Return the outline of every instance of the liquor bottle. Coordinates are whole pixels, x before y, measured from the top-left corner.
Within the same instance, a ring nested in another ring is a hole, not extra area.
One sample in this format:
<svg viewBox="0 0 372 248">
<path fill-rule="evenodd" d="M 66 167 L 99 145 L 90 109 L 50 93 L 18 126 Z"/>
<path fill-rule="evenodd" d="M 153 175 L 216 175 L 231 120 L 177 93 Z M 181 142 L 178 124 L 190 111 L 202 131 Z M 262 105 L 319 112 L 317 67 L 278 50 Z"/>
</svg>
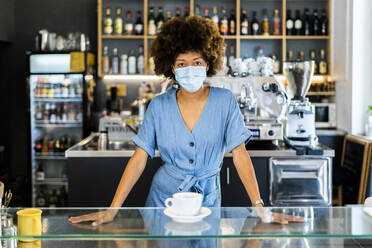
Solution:
<svg viewBox="0 0 372 248">
<path fill-rule="evenodd" d="M 257 18 L 257 12 L 255 11 L 253 11 L 253 17 L 251 23 L 251 34 L 254 35 L 259 35 L 259 22 Z"/>
<path fill-rule="evenodd" d="M 114 33 L 118 35 L 121 35 L 123 31 L 123 20 L 121 16 L 121 9 L 122 8 L 118 7 L 116 9 L 116 17 L 114 23 Z"/>
<path fill-rule="evenodd" d="M 262 27 L 262 35 L 269 35 L 269 21 L 268 14 L 266 9 L 264 9 L 263 12 Z"/>
<path fill-rule="evenodd" d="M 304 12 L 303 23 L 303 30 L 302 34 L 307 36 L 311 34 L 311 26 L 309 10 L 306 8 Z"/>
<path fill-rule="evenodd" d="M 226 14 L 226 10 L 223 6 L 221 11 L 222 13 L 219 23 L 220 27 L 220 34 L 223 35 L 228 35 L 229 31 L 228 28 L 229 30 L 228 23 L 228 19 Z"/>
<path fill-rule="evenodd" d="M 66 142 L 67 144 L 66 136 L 62 136 L 60 139 L 60 144 L 59 151 L 61 152 L 65 152 L 66 150 Z"/>
<path fill-rule="evenodd" d="M 39 121 L 43 119 L 42 106 L 40 103 L 38 104 L 37 104 L 36 108 L 35 119 Z"/>
<path fill-rule="evenodd" d="M 287 14 L 286 27 L 286 34 L 289 35 L 294 35 L 294 22 L 291 16 L 291 10 L 287 10 Z"/>
<path fill-rule="evenodd" d="M 320 20 L 320 35 L 327 35 L 328 33 L 328 20 L 326 10 L 322 10 L 322 12 Z"/>
<path fill-rule="evenodd" d="M 67 105 L 64 103 L 62 103 L 61 108 L 62 109 L 61 112 L 61 122 L 65 123 L 66 121 L 67 123 Z"/>
<path fill-rule="evenodd" d="M 280 61 L 279 61 L 277 56 L 276 54 L 272 54 L 272 58 L 274 61 L 273 66 L 273 70 L 274 74 L 278 74 L 280 71 Z"/>
<path fill-rule="evenodd" d="M 242 8 L 241 15 L 241 35 L 248 35 L 248 29 L 249 25 L 248 18 L 246 12 L 246 8 Z"/>
<path fill-rule="evenodd" d="M 303 51 L 300 51 L 298 54 L 298 60 L 303 61 L 304 61 L 305 57 L 305 55 Z"/>
<path fill-rule="evenodd" d="M 181 9 L 180 8 L 176 8 L 176 12 L 175 10 L 176 14 L 176 17 L 181 17 Z"/>
<path fill-rule="evenodd" d="M 120 75 L 121 74 L 123 75 L 128 74 L 128 58 L 127 54 L 123 54 L 124 55 L 121 55 L 120 71 Z"/>
<path fill-rule="evenodd" d="M 327 62 L 325 56 L 325 50 L 323 49 L 322 48 L 320 52 L 319 69 L 319 74 L 324 75 L 326 75 L 328 71 L 327 67 Z"/>
<path fill-rule="evenodd" d="M 50 114 L 50 118 L 49 122 L 52 123 L 56 123 L 56 113 L 57 115 L 56 110 L 56 105 L 53 103 L 51 106 Z"/>
<path fill-rule="evenodd" d="M 51 194 L 49 200 L 48 208 L 49 207 L 50 208 L 56 208 L 58 203 L 58 198 L 56 190 L 54 189 Z"/>
<path fill-rule="evenodd" d="M 236 33 L 236 21 L 235 10 L 233 9 L 232 8 L 230 12 L 229 25 L 229 34 L 231 35 L 235 35 Z"/>
<path fill-rule="evenodd" d="M 291 50 L 288 51 L 288 55 L 287 58 L 288 56 L 287 60 L 289 61 L 293 61 L 293 51 Z"/>
<path fill-rule="evenodd" d="M 162 25 L 165 21 L 163 13 L 163 8 L 160 6 L 158 9 L 158 14 L 156 18 L 156 32 L 158 33 L 160 32 L 161 28 Z"/>
<path fill-rule="evenodd" d="M 320 35 L 320 26 L 319 28 L 320 21 L 318 16 L 318 12 L 316 8 L 313 12 L 312 22 L 311 31 L 311 35 Z"/>
<path fill-rule="evenodd" d="M 42 138 L 35 141 L 34 149 L 36 154 L 41 154 L 42 152 L 42 144 L 43 140 Z"/>
<path fill-rule="evenodd" d="M 102 59 L 102 66 L 103 74 L 109 74 L 110 72 L 110 65 L 108 52 L 108 48 L 106 45 L 104 48 Z M 67 88 L 66 85 L 65 88 Z M 62 92 L 64 93 L 66 92 Z M 64 95 L 66 94 L 62 94 Z"/>
<path fill-rule="evenodd" d="M 44 194 L 45 190 L 45 186 L 43 186 L 45 185 L 41 186 L 40 192 L 37 194 L 36 199 L 36 203 L 37 207 L 47 207 L 47 197 L 45 193 Z"/>
<path fill-rule="evenodd" d="M 153 57 L 150 57 L 148 61 L 148 73 L 150 74 L 154 74 L 155 72 L 155 65 Z"/>
<path fill-rule="evenodd" d="M 142 18 L 142 13 L 141 11 L 137 11 L 137 19 L 135 25 L 135 34 L 138 35 L 143 35 L 143 25 L 144 27 L 143 23 Z"/>
<path fill-rule="evenodd" d="M 131 11 L 127 11 L 126 14 L 125 32 L 126 35 L 132 35 L 133 33 L 134 28 L 134 24 L 132 19 L 132 15 Z"/>
<path fill-rule="evenodd" d="M 264 45 L 260 45 L 258 51 L 257 58 L 259 58 L 264 57 L 263 46 Z"/>
<path fill-rule="evenodd" d="M 172 18 L 172 12 L 171 11 L 167 11 L 167 21 L 171 20 Z"/>
<path fill-rule="evenodd" d="M 212 10 L 213 11 L 212 14 L 213 12 L 212 19 L 213 23 L 215 24 L 219 31 L 219 19 L 217 11 L 217 7 L 215 5 Z"/>
<path fill-rule="evenodd" d="M 106 7 L 106 14 L 104 18 L 104 26 L 103 31 L 105 35 L 111 35 L 113 31 L 113 22 L 111 16 L 111 9 L 110 7 Z"/>
<path fill-rule="evenodd" d="M 195 7 L 195 15 L 200 16 L 200 6 L 198 3 Z"/>
<path fill-rule="evenodd" d="M 211 17 L 209 15 L 209 9 L 210 8 L 206 7 L 204 9 L 204 18 L 206 18 L 210 19 Z"/>
<path fill-rule="evenodd" d="M 134 54 L 134 50 L 132 49 L 131 49 L 129 54 L 128 61 L 128 73 L 131 74 L 135 74 L 136 72 L 136 58 Z"/>
<path fill-rule="evenodd" d="M 48 155 L 48 137 L 50 136 L 46 135 L 43 139 L 42 146 L 42 155 Z"/>
<path fill-rule="evenodd" d="M 154 9 L 155 8 L 151 7 L 150 8 L 148 19 L 148 34 L 151 35 L 155 35 L 156 33 L 156 27 L 155 20 Z"/>
<path fill-rule="evenodd" d="M 231 67 L 233 63 L 236 58 L 235 52 L 235 48 L 232 44 L 230 47 L 230 55 L 228 61 L 229 66 Z"/>
<path fill-rule="evenodd" d="M 189 16 L 189 6 L 186 5 L 184 8 L 185 14 L 184 13 L 184 18 L 190 17 Z"/>
<path fill-rule="evenodd" d="M 118 50 L 119 49 L 115 48 L 113 50 L 113 55 L 111 59 L 112 73 L 113 74 L 119 74 L 119 61 Z"/>
<path fill-rule="evenodd" d="M 58 137 L 55 141 L 53 146 L 50 146 L 51 149 L 55 149 L 54 150 L 55 153 L 59 153 L 62 152 L 60 148 L 61 148 L 61 137 Z"/>
<path fill-rule="evenodd" d="M 295 35 L 301 35 L 303 27 L 303 22 L 300 17 L 300 10 L 296 10 L 296 18 L 294 23 L 295 31 Z"/>
<path fill-rule="evenodd" d="M 314 62 L 314 74 L 318 74 L 318 64 L 316 60 L 316 54 L 315 50 L 310 50 L 310 55 L 309 53 L 310 60 L 313 60 Z"/>
<path fill-rule="evenodd" d="M 279 10 L 275 9 L 274 11 L 273 24 L 273 35 L 280 35 L 281 31 L 280 30 L 280 21 Z"/>
<path fill-rule="evenodd" d="M 139 47 L 139 54 L 137 60 L 137 70 L 139 74 L 144 74 L 144 48 L 141 44 Z"/>
</svg>

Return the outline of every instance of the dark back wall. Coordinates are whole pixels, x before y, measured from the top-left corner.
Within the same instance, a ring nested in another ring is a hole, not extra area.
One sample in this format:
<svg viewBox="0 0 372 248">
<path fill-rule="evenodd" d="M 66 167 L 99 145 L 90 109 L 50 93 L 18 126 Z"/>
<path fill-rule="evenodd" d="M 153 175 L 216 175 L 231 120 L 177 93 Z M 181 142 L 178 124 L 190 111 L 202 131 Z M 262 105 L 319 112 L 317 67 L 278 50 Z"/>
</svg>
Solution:
<svg viewBox="0 0 372 248">
<path fill-rule="evenodd" d="M 10 44 L 6 46 L 0 46 L 2 58 L 5 52 L 6 60 L 10 65 L 3 78 L 8 78 L 7 86 L 1 86 L 0 99 L 7 99 L 7 105 L 2 105 L 0 113 L 7 111 L 7 116 L 6 120 L 9 124 L 1 130 L 2 134 L 0 137 L 6 137 L 7 143 L 7 156 L 12 178 L 18 177 L 25 187 L 23 191 L 19 190 L 19 196 L 24 196 L 19 198 L 17 204 L 21 205 L 30 204 L 31 197 L 30 182 L 24 183 L 30 174 L 31 165 L 28 159 L 29 148 L 28 141 L 28 131 L 29 133 L 27 86 L 26 79 L 27 73 L 25 52 L 34 49 L 34 38 L 38 31 L 45 28 L 49 31 L 66 36 L 70 32 L 82 32 L 86 34 L 90 37 L 93 50 L 96 46 L 97 30 L 97 15 L 96 10 L 97 2 L 94 0 L 65 0 L 61 1 L 53 0 L 16 0 L 14 3 L 14 36 Z"/>
</svg>

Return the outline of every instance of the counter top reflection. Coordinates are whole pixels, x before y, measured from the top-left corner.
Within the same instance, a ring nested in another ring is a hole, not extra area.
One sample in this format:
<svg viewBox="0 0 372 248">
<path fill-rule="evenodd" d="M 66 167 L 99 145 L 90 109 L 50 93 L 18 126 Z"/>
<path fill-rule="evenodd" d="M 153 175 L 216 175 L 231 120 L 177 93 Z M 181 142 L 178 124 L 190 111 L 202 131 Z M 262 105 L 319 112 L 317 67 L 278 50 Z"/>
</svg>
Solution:
<svg viewBox="0 0 372 248">
<path fill-rule="evenodd" d="M 363 212 L 363 205 L 350 207 L 335 207 L 325 208 L 321 207 L 293 208 L 265 208 L 265 216 L 269 216 L 270 211 L 305 217 L 305 223 L 291 223 L 287 225 L 282 225 L 269 222 L 271 218 L 265 218 L 269 223 L 264 223 L 258 216 L 259 212 L 254 208 L 241 207 L 237 208 L 212 208 L 212 213 L 201 222 L 184 224 L 175 222 L 163 213 L 164 208 L 120 208 L 116 217 L 113 222 L 94 227 L 90 223 L 76 224 L 70 224 L 67 219 L 71 216 L 76 216 L 106 210 L 102 208 L 98 209 L 61 208 L 53 209 L 43 209 L 42 220 L 42 236 L 2 236 L 2 239 L 22 239 L 26 238 L 43 239 L 91 240 L 110 239 L 148 240 L 161 239 L 183 239 L 192 240 L 237 238 L 242 239 L 291 238 L 334 239 L 372 239 L 372 218 Z M 17 223 L 16 214 L 17 209 L 8 209 L 7 214 L 14 217 L 14 223 Z"/>
</svg>

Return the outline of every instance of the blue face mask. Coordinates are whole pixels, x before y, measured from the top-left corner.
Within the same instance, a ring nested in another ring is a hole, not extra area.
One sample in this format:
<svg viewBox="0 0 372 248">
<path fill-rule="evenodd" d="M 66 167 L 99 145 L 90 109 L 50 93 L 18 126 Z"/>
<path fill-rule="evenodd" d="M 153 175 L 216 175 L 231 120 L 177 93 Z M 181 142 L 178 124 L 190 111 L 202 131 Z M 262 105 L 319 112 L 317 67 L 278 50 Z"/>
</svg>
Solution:
<svg viewBox="0 0 372 248">
<path fill-rule="evenodd" d="M 187 91 L 192 93 L 195 92 L 200 89 L 202 85 L 206 78 L 206 67 L 202 66 L 187 66 L 189 67 L 175 69 L 175 78 L 178 83 Z"/>
</svg>

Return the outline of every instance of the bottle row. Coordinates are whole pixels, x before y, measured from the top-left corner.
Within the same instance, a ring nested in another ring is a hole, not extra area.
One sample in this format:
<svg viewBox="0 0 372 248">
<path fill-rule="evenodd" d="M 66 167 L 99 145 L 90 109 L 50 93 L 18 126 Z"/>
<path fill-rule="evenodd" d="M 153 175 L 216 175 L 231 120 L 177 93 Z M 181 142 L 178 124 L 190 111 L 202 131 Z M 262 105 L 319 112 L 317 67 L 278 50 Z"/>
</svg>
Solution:
<svg viewBox="0 0 372 248">
<path fill-rule="evenodd" d="M 37 98 L 68 98 L 81 97 L 83 89 L 82 90 L 81 84 L 77 82 L 77 83 L 70 84 L 64 83 L 59 83 L 53 84 L 45 83 L 37 84 L 34 91 L 34 96 Z"/>
<path fill-rule="evenodd" d="M 37 103 L 35 111 L 35 119 L 37 123 L 53 123 L 51 124 L 61 123 L 82 122 L 83 116 L 81 106 L 80 104 L 68 103 Z"/>
<path fill-rule="evenodd" d="M 133 49 L 130 50 L 129 54 L 123 54 L 119 56 L 117 48 L 113 48 L 111 58 L 109 55 L 109 49 L 106 45 L 103 50 L 102 63 L 102 70 L 104 74 L 144 74 L 144 64 L 145 64 L 142 44 L 138 49 L 138 55 L 136 56 Z"/>
<path fill-rule="evenodd" d="M 306 59 L 310 60 L 314 60 L 315 62 L 314 74 L 326 75 L 328 72 L 328 64 L 326 59 L 325 50 L 323 49 L 317 52 L 316 50 L 312 49 L 308 52 L 309 56 L 305 56 L 305 52 L 301 50 L 302 51 L 298 51 L 297 60 L 294 56 L 294 54 L 293 50 L 288 50 L 287 60 L 289 61 L 298 60 L 306 60 Z M 319 56 L 316 55 L 318 54 Z"/>
<path fill-rule="evenodd" d="M 36 199 L 36 206 L 39 207 L 48 207 L 52 208 L 57 207 L 67 207 L 68 205 L 68 196 L 66 188 L 66 186 L 62 186 L 61 188 L 47 191 L 45 186 L 43 184 L 40 188 L 40 192 L 37 194 Z"/>
<path fill-rule="evenodd" d="M 75 136 L 69 135 L 64 135 L 56 137 L 56 138 L 49 134 L 46 134 L 46 135 L 39 137 L 35 142 L 34 146 L 34 150 L 37 155 L 44 155 L 42 156 L 50 155 L 54 155 L 58 154 L 63 153 L 68 149 L 75 144 L 77 140 Z"/>
<path fill-rule="evenodd" d="M 202 15 L 200 5 L 195 5 L 195 15 L 199 15 L 212 20 L 222 35 L 237 35 L 237 28 L 240 28 L 240 35 L 281 35 L 281 17 L 278 9 L 275 9 L 271 17 L 267 9 L 262 9 L 262 18 L 260 21 L 257 16 L 257 11 L 252 11 L 252 18 L 248 17 L 247 9 L 242 7 L 241 11 L 240 24 L 237 26 L 235 10 L 231 8 L 229 16 L 225 7 L 221 7 L 220 14 L 216 5 L 212 9 L 212 13 L 210 16 L 209 7 L 204 7 Z M 291 10 L 287 10 L 286 29 L 287 35 L 328 35 L 328 19 L 326 10 L 322 10 L 320 19 L 318 9 L 314 9 L 312 15 L 307 7 L 301 17 L 300 10 L 296 10 L 296 15 L 293 20 Z M 143 30 L 142 12 L 137 10 L 137 20 L 133 23 L 132 14 L 130 10 L 126 11 L 126 15 L 125 22 L 121 15 L 122 11 L 121 7 L 116 7 L 116 15 L 114 21 L 111 15 L 111 7 L 106 7 L 105 16 L 103 20 L 103 31 L 104 35 L 123 35 L 143 35 Z M 149 8 L 148 21 L 148 35 L 156 35 L 160 30 L 163 23 L 171 19 L 173 16 L 171 11 L 167 11 L 167 16 L 165 17 L 163 11 L 163 7 L 159 6 L 156 15 L 154 6 Z M 184 15 L 181 15 L 181 9 L 176 7 L 175 16 L 179 17 L 183 16 L 185 18 L 189 16 L 189 6 L 184 6 Z"/>
<path fill-rule="evenodd" d="M 317 9 L 314 9 L 311 16 L 310 11 L 308 8 L 305 8 L 302 16 L 300 10 L 296 10 L 295 18 L 292 18 L 292 11 L 287 9 L 286 30 L 286 35 L 306 35 L 304 36 L 312 35 L 316 35 L 320 36 L 324 35 L 328 35 L 328 19 L 326 10 L 321 10 L 321 16 L 319 19 L 319 14 Z"/>
</svg>

